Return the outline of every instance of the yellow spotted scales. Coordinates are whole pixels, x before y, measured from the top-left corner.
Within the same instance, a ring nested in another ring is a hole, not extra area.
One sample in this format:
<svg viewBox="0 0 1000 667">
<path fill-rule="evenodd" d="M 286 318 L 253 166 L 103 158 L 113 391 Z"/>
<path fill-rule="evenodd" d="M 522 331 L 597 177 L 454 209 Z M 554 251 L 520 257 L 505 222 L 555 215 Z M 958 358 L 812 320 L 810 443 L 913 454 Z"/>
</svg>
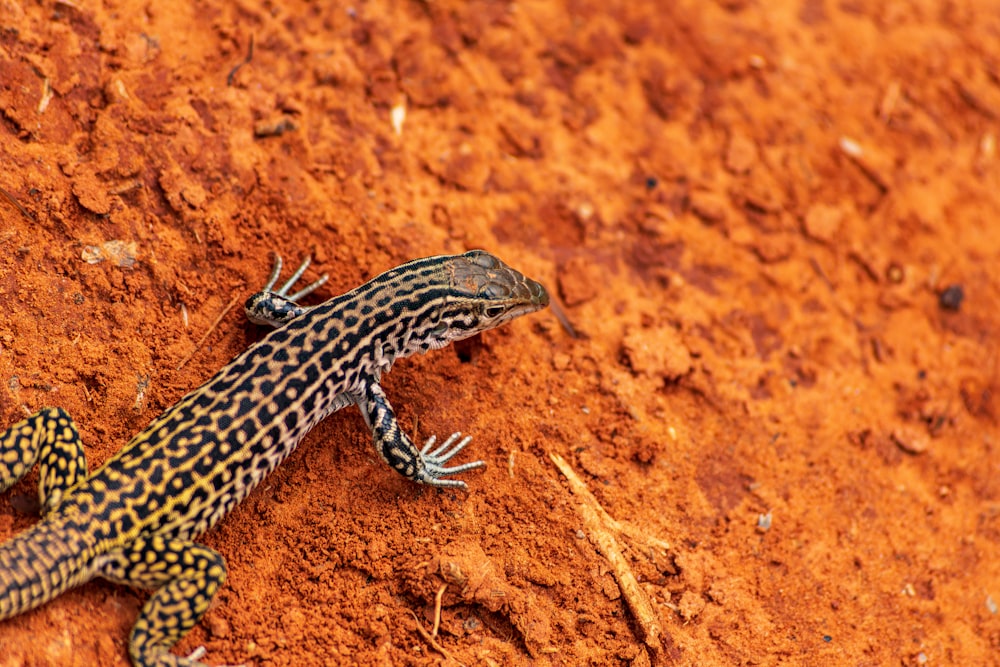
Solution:
<svg viewBox="0 0 1000 667">
<path fill-rule="evenodd" d="M 432 436 L 420 450 L 402 430 L 379 383 L 397 358 L 438 348 L 547 306 L 546 289 L 482 250 L 462 254 L 414 260 L 386 272 L 354 290 L 307 309 L 295 301 L 319 286 L 325 278 L 294 294 L 286 294 L 304 271 L 308 261 L 280 289 L 272 290 L 280 272 L 280 258 L 265 289 L 248 299 L 245 309 L 251 320 L 277 327 L 161 415 L 102 466 L 90 474 L 73 419 L 61 408 L 45 408 L 0 434 L 0 492 L 10 487 L 38 461 L 40 469 L 39 493 L 43 518 L 37 525 L 0 546 L 0 620 L 25 612 L 95 577 L 153 590 L 132 630 L 128 651 L 136 667 L 198 667 L 200 652 L 183 658 L 168 650 L 198 622 L 227 576 L 223 556 L 193 540 L 220 520 L 272 471 L 319 421 L 340 408 L 356 404 L 372 431 L 375 448 L 389 465 L 414 482 L 441 487 L 465 487 L 451 476 L 485 465 L 480 461 L 451 466 L 446 465 L 470 441 L 456 433 L 437 447 Z"/>
</svg>

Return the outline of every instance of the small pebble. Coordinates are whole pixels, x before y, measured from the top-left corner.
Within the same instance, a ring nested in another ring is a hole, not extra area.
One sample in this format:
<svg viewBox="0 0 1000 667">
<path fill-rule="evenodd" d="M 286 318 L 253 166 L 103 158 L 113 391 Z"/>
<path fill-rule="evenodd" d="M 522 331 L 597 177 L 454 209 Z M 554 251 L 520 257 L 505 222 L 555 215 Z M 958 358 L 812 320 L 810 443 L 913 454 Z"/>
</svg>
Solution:
<svg viewBox="0 0 1000 667">
<path fill-rule="evenodd" d="M 909 454 L 916 455 L 925 452 L 929 446 L 928 438 L 915 428 L 908 426 L 902 426 L 891 431 L 891 438 L 900 449 Z"/>
<path fill-rule="evenodd" d="M 961 304 L 964 299 L 964 291 L 961 285 L 953 284 L 945 288 L 939 295 L 939 305 L 942 309 L 957 312 L 960 308 Z"/>
</svg>

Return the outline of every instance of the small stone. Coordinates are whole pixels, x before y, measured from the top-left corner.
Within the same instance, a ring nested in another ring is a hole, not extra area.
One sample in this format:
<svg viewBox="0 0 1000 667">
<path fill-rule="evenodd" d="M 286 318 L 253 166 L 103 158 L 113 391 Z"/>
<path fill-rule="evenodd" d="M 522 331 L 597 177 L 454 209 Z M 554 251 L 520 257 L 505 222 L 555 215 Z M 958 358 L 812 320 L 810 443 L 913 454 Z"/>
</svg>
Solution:
<svg viewBox="0 0 1000 667">
<path fill-rule="evenodd" d="M 749 138 L 740 134 L 734 134 L 730 140 L 725 157 L 725 166 L 731 172 L 737 174 L 747 174 L 758 160 L 756 144 Z"/>
<path fill-rule="evenodd" d="M 906 276 L 905 272 L 902 266 L 894 262 L 891 262 L 886 269 L 885 274 L 886 279 L 889 283 L 898 285 L 902 283 Z"/>
<path fill-rule="evenodd" d="M 552 358 L 552 366 L 555 371 L 564 371 L 570 366 L 571 360 L 571 356 L 563 352 L 556 352 Z"/>
<path fill-rule="evenodd" d="M 892 431 L 891 438 L 900 449 L 907 453 L 915 455 L 922 453 L 927 450 L 929 445 L 927 437 L 915 429 L 908 427 L 901 427 Z"/>
<path fill-rule="evenodd" d="M 939 295 L 939 305 L 942 309 L 955 312 L 959 310 L 964 298 L 964 290 L 962 286 L 958 284 L 952 284 L 945 288 Z"/>
<path fill-rule="evenodd" d="M 707 604 L 703 597 L 689 590 L 684 592 L 681 597 L 678 604 L 678 612 L 685 621 L 690 621 L 699 615 L 705 608 Z"/>
<path fill-rule="evenodd" d="M 723 197 L 717 194 L 711 192 L 695 190 L 690 195 L 690 206 L 693 213 L 700 219 L 707 224 L 714 224 L 725 221 L 726 216 L 726 210 L 727 200 Z"/>
<path fill-rule="evenodd" d="M 592 299 L 597 295 L 600 282 L 599 276 L 595 274 L 595 268 L 592 262 L 582 257 L 576 257 L 569 260 L 560 267 L 558 277 L 559 292 L 566 306 L 573 307 L 583 304 Z"/>
<path fill-rule="evenodd" d="M 99 215 L 106 215 L 110 213 L 114 199 L 108 194 L 108 185 L 95 174 L 89 172 L 81 171 L 74 176 L 72 184 L 72 191 L 81 205 L 88 210 Z"/>
<path fill-rule="evenodd" d="M 834 240 L 840 230 L 844 215 L 840 208 L 823 204 L 816 204 L 809 209 L 804 218 L 804 231 L 811 238 L 824 243 L 828 243 Z"/>
<path fill-rule="evenodd" d="M 216 614 L 211 614 L 205 618 L 203 622 L 206 626 L 210 635 L 215 639 L 224 639 L 229 637 L 231 633 L 231 628 L 228 622 L 223 618 Z"/>
<path fill-rule="evenodd" d="M 291 118 L 285 115 L 260 121 L 254 125 L 254 136 L 258 138 L 275 137 L 297 129 L 296 125 Z"/>
<path fill-rule="evenodd" d="M 622 343 L 623 357 L 633 372 L 650 376 L 662 376 L 668 381 L 675 381 L 689 372 L 693 364 L 690 352 L 680 333 L 670 326 L 651 329 L 632 329 L 627 331 Z"/>
</svg>

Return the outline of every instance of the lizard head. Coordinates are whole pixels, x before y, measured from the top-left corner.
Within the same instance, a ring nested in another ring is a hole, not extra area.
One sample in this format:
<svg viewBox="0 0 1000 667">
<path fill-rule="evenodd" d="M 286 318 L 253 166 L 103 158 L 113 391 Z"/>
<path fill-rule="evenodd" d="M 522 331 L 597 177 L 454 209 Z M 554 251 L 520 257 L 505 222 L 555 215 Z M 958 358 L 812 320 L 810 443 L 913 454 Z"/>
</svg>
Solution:
<svg viewBox="0 0 1000 667">
<path fill-rule="evenodd" d="M 425 308 L 403 351 L 404 355 L 443 347 L 450 343 L 499 326 L 518 317 L 540 310 L 549 304 L 549 295 L 542 285 L 510 267 L 494 255 L 482 250 L 473 250 L 463 254 L 438 258 L 436 275 L 428 281 L 434 286 L 427 292 L 436 294 L 429 308 Z"/>
</svg>

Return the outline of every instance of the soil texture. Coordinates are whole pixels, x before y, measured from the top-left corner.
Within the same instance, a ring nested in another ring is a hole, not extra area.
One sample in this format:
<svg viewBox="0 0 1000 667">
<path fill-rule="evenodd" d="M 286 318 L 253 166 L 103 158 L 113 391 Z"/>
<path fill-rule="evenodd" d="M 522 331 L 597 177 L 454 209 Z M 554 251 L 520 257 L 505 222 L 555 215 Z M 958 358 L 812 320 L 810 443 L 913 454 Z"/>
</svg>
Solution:
<svg viewBox="0 0 1000 667">
<path fill-rule="evenodd" d="M 1000 240 L 1000 11 L 990 2 L 804 0 L 681 2 L 420 0 L 340 2 L 0 0 L 0 422 L 5 426 L 46 405 L 64 406 L 77 420 L 92 469 L 263 333 L 240 312 L 242 301 L 266 282 L 275 250 L 291 264 L 307 254 L 330 282 L 307 300 L 315 304 L 411 258 L 485 248 L 548 287 L 570 327 L 550 308 L 458 347 L 400 361 L 383 383 L 415 440 L 459 430 L 475 436 L 461 460 L 485 459 L 487 468 L 464 475 L 468 492 L 422 488 L 384 466 L 356 409 L 327 418 L 241 506 L 200 540 L 226 557 L 230 577 L 203 620 L 174 650 L 182 655 L 204 645 L 208 665 L 1000 665 L 1000 439 L 997 404 Z M 148 593 L 96 580 L 0 625 L 0 667 L 128 665 L 127 635 Z M 37 471 L 0 497 L 0 541 L 37 522 Z"/>
</svg>

